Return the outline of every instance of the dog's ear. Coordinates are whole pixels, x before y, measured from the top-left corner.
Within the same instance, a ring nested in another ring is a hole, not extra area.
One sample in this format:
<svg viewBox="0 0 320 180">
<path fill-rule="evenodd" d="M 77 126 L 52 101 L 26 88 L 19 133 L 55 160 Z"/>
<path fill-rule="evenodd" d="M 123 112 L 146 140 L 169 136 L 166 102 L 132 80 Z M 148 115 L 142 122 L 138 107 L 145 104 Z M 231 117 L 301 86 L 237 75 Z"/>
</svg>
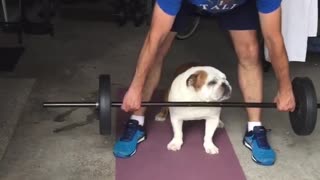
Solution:
<svg viewBox="0 0 320 180">
<path fill-rule="evenodd" d="M 196 72 L 195 73 L 190 75 L 187 79 L 186 82 L 186 84 L 189 88 L 189 86 L 193 86 L 196 90 L 198 90 L 205 84 L 208 74 L 204 71 L 201 70 Z"/>
<path fill-rule="evenodd" d="M 188 87 L 189 86 L 195 86 L 197 79 L 198 74 L 191 74 L 187 79 L 186 83 Z"/>
</svg>

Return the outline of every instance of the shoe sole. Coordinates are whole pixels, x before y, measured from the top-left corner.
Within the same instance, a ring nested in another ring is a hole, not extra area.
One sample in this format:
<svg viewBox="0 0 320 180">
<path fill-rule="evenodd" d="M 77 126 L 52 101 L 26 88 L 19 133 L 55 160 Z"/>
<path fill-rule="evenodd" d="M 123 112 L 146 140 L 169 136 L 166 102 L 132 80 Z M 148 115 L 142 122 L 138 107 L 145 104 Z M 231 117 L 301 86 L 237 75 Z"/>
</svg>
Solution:
<svg viewBox="0 0 320 180">
<path fill-rule="evenodd" d="M 264 164 L 256 160 L 256 159 L 252 154 L 251 158 L 254 162 L 260 165 L 266 166 L 270 166 L 274 165 L 274 163 L 270 164 Z M 243 139 L 243 143 L 245 147 L 247 147 L 252 153 L 252 149 L 251 145 L 244 140 Z"/>
<path fill-rule="evenodd" d="M 114 153 L 115 156 L 119 158 L 128 158 L 132 156 L 136 153 L 137 149 L 137 147 L 132 153 L 126 156 L 121 156 L 117 155 Z M 146 139 L 144 135 L 142 138 L 141 138 L 137 141 L 137 145 L 144 141 Z"/>
</svg>

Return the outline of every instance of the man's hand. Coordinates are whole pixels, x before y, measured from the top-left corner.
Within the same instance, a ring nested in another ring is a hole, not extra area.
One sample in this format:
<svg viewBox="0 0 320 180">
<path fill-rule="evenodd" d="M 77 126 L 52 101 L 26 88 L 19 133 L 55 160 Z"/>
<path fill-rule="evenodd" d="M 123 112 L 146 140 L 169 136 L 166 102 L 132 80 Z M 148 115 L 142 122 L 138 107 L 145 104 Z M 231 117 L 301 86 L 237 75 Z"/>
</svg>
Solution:
<svg viewBox="0 0 320 180">
<path fill-rule="evenodd" d="M 278 92 L 274 100 L 275 103 L 277 103 L 277 109 L 280 111 L 288 111 L 293 112 L 295 109 L 296 104 L 295 101 L 294 95 L 292 90 L 278 90 Z"/>
<path fill-rule="evenodd" d="M 126 112 L 130 112 L 138 110 L 141 106 L 141 98 L 142 100 L 141 91 L 139 89 L 132 87 L 130 87 L 126 93 L 123 99 L 123 102 L 121 108 Z"/>
</svg>

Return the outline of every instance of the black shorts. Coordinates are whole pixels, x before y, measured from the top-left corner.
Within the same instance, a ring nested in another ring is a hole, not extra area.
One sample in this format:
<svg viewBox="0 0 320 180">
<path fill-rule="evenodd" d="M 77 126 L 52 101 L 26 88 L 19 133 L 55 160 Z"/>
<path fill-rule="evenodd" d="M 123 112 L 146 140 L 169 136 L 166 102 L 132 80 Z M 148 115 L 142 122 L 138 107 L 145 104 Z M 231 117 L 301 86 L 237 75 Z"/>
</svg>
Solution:
<svg viewBox="0 0 320 180">
<path fill-rule="evenodd" d="M 259 27 L 259 18 L 255 0 L 249 0 L 246 3 L 230 11 L 219 14 L 214 15 L 215 19 L 217 19 L 218 22 L 221 27 L 226 30 L 257 30 Z M 197 12 L 196 7 L 188 3 L 184 0 L 183 1 L 183 3 L 180 9 L 180 10 L 176 16 L 175 21 L 172 27 L 171 31 L 175 32 L 179 32 L 183 31 L 184 27 L 188 26 L 188 25 L 192 20 L 192 16 L 193 16 L 197 15 L 198 11 Z"/>
</svg>

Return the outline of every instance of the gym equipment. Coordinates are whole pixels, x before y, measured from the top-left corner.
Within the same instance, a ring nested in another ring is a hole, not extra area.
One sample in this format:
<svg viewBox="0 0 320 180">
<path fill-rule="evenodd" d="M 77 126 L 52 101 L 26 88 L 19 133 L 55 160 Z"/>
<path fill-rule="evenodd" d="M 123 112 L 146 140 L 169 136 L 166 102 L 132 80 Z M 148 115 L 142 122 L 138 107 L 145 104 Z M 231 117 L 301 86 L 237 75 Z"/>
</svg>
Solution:
<svg viewBox="0 0 320 180">
<path fill-rule="evenodd" d="M 305 135 L 309 135 L 314 129 L 316 124 L 317 116 L 317 110 L 320 106 L 320 104 L 317 104 L 317 98 L 315 90 L 312 82 L 309 78 L 303 77 L 305 78 L 299 77 L 301 78 L 295 78 L 292 82 L 294 95 L 297 103 L 298 104 L 298 108 L 296 108 L 294 112 L 289 113 L 290 121 L 293 126 L 292 127 L 294 131 L 298 134 Z"/>
<path fill-rule="evenodd" d="M 129 20 L 132 20 L 133 21 L 135 26 L 137 27 L 141 25 L 144 21 L 146 18 L 146 2 L 145 2 L 141 0 L 119 0 L 113 3 L 114 9 L 114 13 L 112 14 L 114 18 L 115 22 L 117 22 L 118 25 L 121 26 L 125 25 Z"/>
<path fill-rule="evenodd" d="M 3 31 L 7 33 L 17 33 L 18 40 L 19 44 L 22 44 L 23 38 L 23 33 L 37 35 L 45 35 L 49 34 L 52 36 L 54 35 L 54 31 L 53 24 L 51 24 L 49 17 L 46 15 L 49 13 L 44 13 L 44 20 L 41 22 L 32 22 L 27 18 L 26 11 L 26 7 L 29 2 L 28 1 L 20 0 L 18 1 L 19 5 L 18 11 L 19 13 L 17 20 L 11 21 L 8 20 L 6 5 L 5 0 L 2 0 L 2 3 L 5 20 L 4 22 L 0 22 L 0 26 L 4 27 L 3 28 Z"/>
<path fill-rule="evenodd" d="M 134 24 L 137 28 L 138 27 L 144 22 L 145 18 L 145 16 L 143 12 L 135 12 L 137 13 L 133 14 L 133 18 Z"/>
<path fill-rule="evenodd" d="M 290 122 L 294 132 L 298 135 L 310 135 L 314 130 L 316 124 L 317 118 L 317 110 L 320 106 L 320 104 L 317 104 L 317 99 L 315 89 L 313 84 L 311 80 L 307 77 L 295 77 L 292 82 L 293 90 L 296 101 L 296 107 L 294 111 L 289 113 L 290 118 Z M 122 102 L 112 102 L 110 94 L 111 81 L 109 75 L 99 75 L 99 93 L 98 98 L 96 102 L 44 102 L 42 107 L 93 107 L 99 109 L 100 130 L 100 134 L 104 135 L 111 134 L 111 107 L 121 107 Z M 276 103 L 266 102 L 260 103 L 228 102 L 142 102 L 141 105 L 142 107 L 149 106 L 164 106 L 187 107 L 245 107 L 268 108 L 277 108 Z"/>
<path fill-rule="evenodd" d="M 37 35 L 50 35 L 52 38 L 54 35 L 54 27 L 50 19 L 50 4 L 49 0 L 44 0 L 43 3 L 44 12 L 43 14 L 43 18 L 42 22 L 32 22 L 27 18 L 26 11 L 26 6 L 22 0 L 20 0 L 21 18 L 20 20 L 23 25 L 23 32 L 28 34 Z"/>
<path fill-rule="evenodd" d="M 2 31 L 5 32 L 13 32 L 17 34 L 17 38 L 20 45 L 22 42 L 22 23 L 18 21 L 14 21 L 14 22 L 9 21 L 7 9 L 6 0 L 2 0 L 1 3 L 2 8 L 3 12 L 4 21 L 1 21 L 0 24 L 1 28 L 2 26 Z"/>
<path fill-rule="evenodd" d="M 6 0 L 2 0 L 2 5 L 4 18 L 5 22 L 8 22 L 8 18 L 6 4 Z"/>
<path fill-rule="evenodd" d="M 132 3 L 131 7 L 132 5 L 131 9 L 135 11 L 132 11 L 132 16 L 134 23 L 135 26 L 137 27 L 141 25 L 144 21 L 146 18 L 146 14 L 147 8 L 146 10 L 147 3 L 146 5 L 145 1 L 141 0 L 136 0 Z"/>
<path fill-rule="evenodd" d="M 116 1 L 113 3 L 114 9 L 114 13 L 111 15 L 114 17 L 114 21 L 117 22 L 118 25 L 121 26 L 125 25 L 128 19 L 127 4 L 128 3 L 124 0 L 118 0 L 120 1 Z"/>
</svg>

